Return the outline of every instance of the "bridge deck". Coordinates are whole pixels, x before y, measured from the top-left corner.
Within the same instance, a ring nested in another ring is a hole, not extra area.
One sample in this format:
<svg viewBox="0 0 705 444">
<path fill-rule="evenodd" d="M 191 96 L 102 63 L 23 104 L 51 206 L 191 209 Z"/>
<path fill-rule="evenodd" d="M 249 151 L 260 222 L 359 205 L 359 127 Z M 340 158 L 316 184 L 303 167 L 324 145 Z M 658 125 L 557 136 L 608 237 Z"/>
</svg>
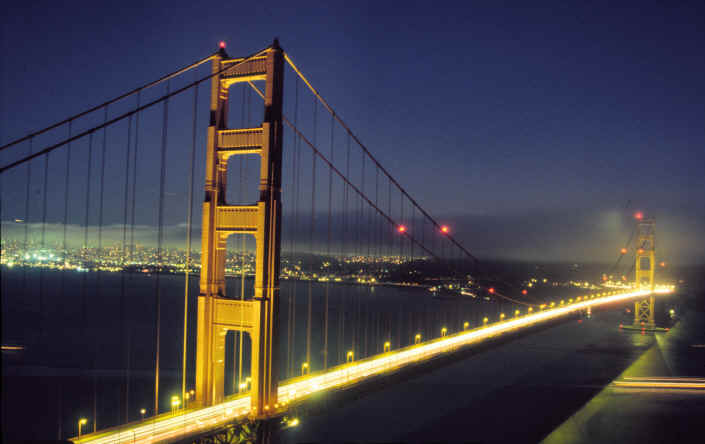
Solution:
<svg viewBox="0 0 705 444">
<path fill-rule="evenodd" d="M 406 366 L 425 361 L 486 340 L 573 314 L 579 311 L 608 304 L 646 297 L 651 293 L 647 291 L 617 291 L 597 294 L 578 302 L 541 311 L 474 329 L 460 332 L 358 361 L 334 367 L 328 370 L 281 382 L 278 393 L 280 405 L 269 407 L 273 411 L 281 412 L 286 410 L 288 404 L 302 401 L 317 392 L 345 388 L 386 372 L 391 372 Z M 121 426 L 72 439 L 74 442 L 99 444 L 141 442 L 164 442 L 181 440 L 246 416 L 250 413 L 250 401 L 248 393 L 214 406 L 183 411 L 173 414 L 164 414 L 148 420 Z M 656 289 L 653 293 L 664 294 L 673 292 L 673 288 L 663 286 Z"/>
</svg>

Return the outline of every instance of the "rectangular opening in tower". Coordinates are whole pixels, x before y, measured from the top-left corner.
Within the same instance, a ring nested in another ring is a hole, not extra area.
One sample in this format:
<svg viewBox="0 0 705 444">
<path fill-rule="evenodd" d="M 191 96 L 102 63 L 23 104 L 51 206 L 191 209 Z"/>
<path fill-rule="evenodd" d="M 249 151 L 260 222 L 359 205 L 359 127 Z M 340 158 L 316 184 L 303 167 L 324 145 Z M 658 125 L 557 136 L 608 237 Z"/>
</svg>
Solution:
<svg viewBox="0 0 705 444">
<path fill-rule="evenodd" d="M 259 197 L 260 169 L 261 161 L 260 155 L 255 154 L 246 154 L 241 155 L 231 156 L 228 161 L 226 195 L 225 200 L 228 205 L 249 205 L 254 204 L 258 201 Z"/>
<path fill-rule="evenodd" d="M 224 384 L 225 396 L 235 395 L 249 391 L 251 387 L 251 339 L 248 333 L 232 330 L 227 333 L 225 341 L 225 357 Z"/>
</svg>

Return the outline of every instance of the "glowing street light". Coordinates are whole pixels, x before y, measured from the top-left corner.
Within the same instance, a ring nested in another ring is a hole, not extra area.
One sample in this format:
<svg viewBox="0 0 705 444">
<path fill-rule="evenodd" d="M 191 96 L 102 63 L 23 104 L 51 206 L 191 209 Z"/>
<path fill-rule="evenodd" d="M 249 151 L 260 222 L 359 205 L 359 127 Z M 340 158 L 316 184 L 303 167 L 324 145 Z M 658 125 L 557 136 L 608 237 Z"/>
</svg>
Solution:
<svg viewBox="0 0 705 444">
<path fill-rule="evenodd" d="M 390 341 L 386 341 L 383 345 L 383 352 L 385 352 L 385 353 L 390 351 L 391 345 Z"/>
<path fill-rule="evenodd" d="M 347 362 L 353 362 L 354 360 L 354 352 L 351 350 L 349 350 L 346 356 Z"/>
<path fill-rule="evenodd" d="M 639 211 L 638 211 L 634 213 L 634 218 L 638 220 L 642 220 L 644 216 L 643 217 L 643 212 Z"/>
<path fill-rule="evenodd" d="M 469 322 L 465 321 L 467 322 L 464 322 L 463 326 L 463 330 L 467 330 L 465 329 L 469 328 Z"/>
<path fill-rule="evenodd" d="M 533 307 L 529 307 L 528 310 L 529 313 L 532 313 L 533 311 Z"/>
<path fill-rule="evenodd" d="M 518 310 L 515 310 L 515 317 L 518 317 L 520 314 L 520 310 L 516 309 Z"/>
<path fill-rule="evenodd" d="M 521 293 L 523 294 L 521 295 L 527 295 L 528 291 L 526 289 L 522 289 Z"/>
<path fill-rule="evenodd" d="M 145 408 L 141 408 L 140 411 L 141 416 L 143 421 L 144 421 L 145 416 L 146 412 L 146 409 Z"/>
<path fill-rule="evenodd" d="M 628 248 L 623 248 L 625 247 L 621 248 L 620 252 L 622 255 L 626 254 L 628 250 L 626 249 Z"/>
<path fill-rule="evenodd" d="M 419 344 L 421 341 L 421 334 L 419 333 L 417 334 L 416 334 L 414 338 L 414 342 L 415 344 Z"/>
<path fill-rule="evenodd" d="M 78 421 L 78 436 L 80 439 L 82 431 L 82 426 L 86 424 L 87 423 L 87 419 L 85 418 L 80 418 Z"/>
<path fill-rule="evenodd" d="M 243 382 L 239 384 L 238 389 L 239 389 L 238 392 L 240 393 L 245 390 L 246 390 L 247 386 L 247 383 Z"/>
<path fill-rule="evenodd" d="M 505 314 L 503 313 L 501 313 L 500 316 L 500 320 L 503 320 L 505 318 Z"/>
<path fill-rule="evenodd" d="M 180 398 L 179 400 L 178 396 L 175 395 L 171 398 L 172 414 L 175 414 L 176 410 L 177 410 L 181 403 Z"/>
<path fill-rule="evenodd" d="M 483 320 L 483 325 L 486 326 L 488 322 L 489 319 L 486 317 L 484 317 Z"/>
<path fill-rule="evenodd" d="M 301 367 L 301 373 L 303 377 L 306 373 L 308 373 L 309 369 L 309 364 L 308 362 L 304 362 Z"/>
<path fill-rule="evenodd" d="M 490 294 L 494 294 L 495 292 L 495 291 L 494 287 L 490 287 L 488 290 L 488 291 Z"/>
<path fill-rule="evenodd" d="M 447 330 L 446 326 L 445 328 L 444 326 L 441 330 L 441 335 L 442 337 L 446 336 Z"/>
</svg>

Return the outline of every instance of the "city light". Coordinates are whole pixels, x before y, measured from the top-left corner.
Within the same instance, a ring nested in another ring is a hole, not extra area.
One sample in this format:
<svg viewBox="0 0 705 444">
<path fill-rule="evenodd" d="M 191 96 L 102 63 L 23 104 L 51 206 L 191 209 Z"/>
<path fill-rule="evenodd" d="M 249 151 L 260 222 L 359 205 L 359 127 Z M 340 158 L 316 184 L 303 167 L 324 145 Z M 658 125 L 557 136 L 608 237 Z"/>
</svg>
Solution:
<svg viewBox="0 0 705 444">
<path fill-rule="evenodd" d="M 219 46 L 221 49 L 225 49 L 226 47 L 226 43 L 225 41 L 221 41 L 219 42 Z"/>
</svg>

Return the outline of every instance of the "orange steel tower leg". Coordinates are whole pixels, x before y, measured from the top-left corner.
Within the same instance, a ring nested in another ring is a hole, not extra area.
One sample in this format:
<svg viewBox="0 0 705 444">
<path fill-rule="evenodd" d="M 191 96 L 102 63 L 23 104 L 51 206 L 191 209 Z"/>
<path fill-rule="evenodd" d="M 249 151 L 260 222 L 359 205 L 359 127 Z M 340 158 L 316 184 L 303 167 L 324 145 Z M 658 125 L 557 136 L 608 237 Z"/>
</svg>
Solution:
<svg viewBox="0 0 705 444">
<path fill-rule="evenodd" d="M 253 416 L 264 417 L 277 401 L 277 372 L 276 353 L 278 341 L 278 324 L 277 311 L 279 295 L 281 212 L 282 127 L 283 54 L 276 40 L 271 47 L 258 55 L 247 59 L 229 59 L 223 49 L 213 58 L 212 73 L 219 73 L 212 78 L 211 87 L 210 124 L 207 135 L 205 198 L 203 210 L 200 288 L 198 303 L 196 366 L 196 400 L 199 405 L 206 406 L 221 402 L 224 397 L 225 337 L 229 330 L 249 334 L 252 344 L 251 375 L 251 403 Z M 256 244 L 256 265 L 253 297 L 242 301 L 225 298 L 225 265 L 226 239 L 232 234 L 248 234 L 254 237 Z M 265 81 L 264 119 L 260 128 L 227 129 L 228 92 L 233 83 Z M 228 205 L 225 198 L 228 157 L 255 153 L 261 157 L 259 199 L 254 205 Z"/>
<path fill-rule="evenodd" d="M 654 219 L 645 219 L 638 222 L 637 229 L 637 246 L 635 270 L 635 279 L 637 289 L 654 291 L 655 265 L 655 244 Z M 652 293 L 648 299 L 640 300 L 635 302 L 634 312 L 635 316 L 634 320 L 634 324 L 638 326 L 653 327 L 655 323 L 654 316 L 654 298 Z"/>
</svg>

